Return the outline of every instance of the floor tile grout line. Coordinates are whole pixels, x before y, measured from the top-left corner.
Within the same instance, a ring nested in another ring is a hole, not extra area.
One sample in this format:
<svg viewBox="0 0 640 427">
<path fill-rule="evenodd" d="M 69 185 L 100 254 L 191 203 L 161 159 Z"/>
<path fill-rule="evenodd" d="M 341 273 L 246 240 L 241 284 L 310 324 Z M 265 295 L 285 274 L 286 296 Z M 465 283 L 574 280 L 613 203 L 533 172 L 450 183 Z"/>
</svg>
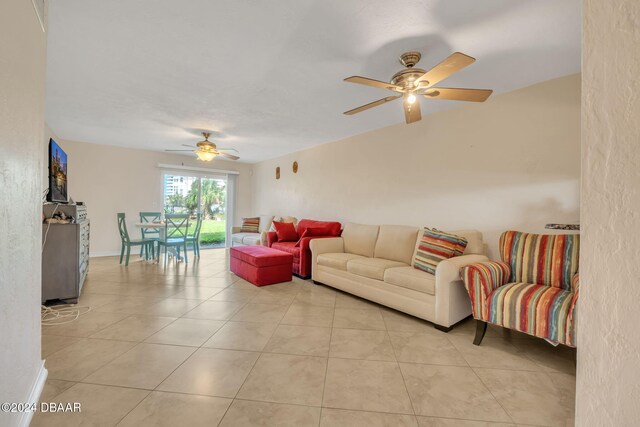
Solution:
<svg viewBox="0 0 640 427">
<path fill-rule="evenodd" d="M 493 398 L 503 410 L 511 420 L 514 424 L 517 424 L 512 415 L 504 406 L 491 390 L 488 385 L 484 382 L 480 375 L 477 373 L 475 368 L 471 367 L 470 369 L 476 377 L 491 395 Z"/>
<path fill-rule="evenodd" d="M 133 347 L 124 353 L 125 354 L 138 346 L 139 344 L 146 343 L 145 340 L 164 329 L 168 327 L 180 318 L 186 318 L 185 315 L 197 307 L 197 306 L 178 317 L 157 315 L 153 313 L 125 313 L 127 316 L 113 323 L 95 331 L 90 336 L 73 337 L 80 339 L 102 340 L 107 341 L 111 339 L 103 338 L 92 338 L 92 335 L 121 322 L 135 315 L 146 315 L 158 317 L 172 317 L 174 320 L 149 336 L 139 341 L 125 341 L 128 342 L 134 342 Z M 159 345 L 178 346 L 183 347 L 196 348 L 185 361 L 192 357 L 199 349 L 204 348 L 203 345 L 209 340 L 225 326 L 230 322 L 234 321 L 233 318 L 240 310 L 255 299 L 263 295 L 269 295 L 265 293 L 260 294 L 258 293 L 248 300 L 244 301 L 241 307 L 227 319 L 223 319 L 222 325 L 198 346 L 180 345 L 165 343 L 153 343 Z M 267 343 L 272 339 L 275 332 L 280 325 L 284 325 L 283 321 L 287 311 L 295 304 L 302 305 L 306 305 L 297 299 L 304 289 L 303 287 L 299 287 L 289 302 L 282 305 L 287 307 L 284 314 L 279 319 L 274 330 L 267 341 Z M 337 307 L 335 302 L 333 307 L 329 307 L 323 304 L 308 304 L 312 306 L 333 308 L 331 326 L 326 328 L 331 329 L 331 338 L 329 342 L 329 352 L 333 338 L 333 332 L 335 328 L 334 323 L 335 321 L 336 309 L 341 308 L 356 310 L 377 309 L 381 312 L 384 311 L 377 307 L 369 307 L 365 308 L 355 307 Z M 160 300 L 152 304 L 156 305 L 168 299 L 182 299 L 189 300 L 185 298 L 172 298 L 175 294 L 159 297 L 152 295 L 128 294 L 130 295 L 104 294 L 96 293 L 96 295 L 110 295 L 121 298 L 125 297 L 156 298 Z M 463 358 L 469 367 L 473 370 L 474 374 L 478 377 L 484 386 L 488 389 L 495 400 L 502 406 L 479 376 L 476 371 L 478 369 L 497 369 L 521 372 L 534 372 L 538 373 L 541 371 L 536 371 L 517 369 L 493 368 L 471 367 L 466 357 L 463 354 Z M 230 284 L 223 288 L 207 288 L 210 289 L 219 289 L 210 297 L 205 300 L 200 300 L 198 306 L 212 298 L 227 289 L 233 289 L 232 284 L 240 281 L 241 280 L 236 278 L 236 280 L 231 282 Z M 183 275 L 169 276 L 165 274 L 157 273 L 158 277 L 166 277 L 172 279 L 173 277 L 192 278 L 203 278 L 206 276 L 190 275 Z M 326 380 L 328 369 L 328 363 L 330 358 L 342 359 L 338 357 L 328 357 L 331 355 L 327 355 L 327 368 L 325 371 L 325 380 L 323 390 L 322 403 L 324 403 L 324 396 L 326 384 Z M 382 318 L 385 329 L 385 333 L 390 340 L 389 325 L 387 317 L 383 315 Z M 228 280 L 226 271 L 222 269 L 219 273 L 215 273 L 210 277 L 217 276 L 222 280 Z M 265 346 L 258 352 L 259 354 L 257 361 L 264 354 L 292 354 L 290 353 L 273 353 L 264 351 Z M 158 283 L 152 283 L 147 287 L 151 288 L 154 286 L 168 286 L 170 285 L 166 282 L 159 281 Z M 523 354 L 527 359 L 531 361 L 533 365 L 543 368 L 543 367 L 527 354 Z M 456 365 L 452 365 L 432 364 L 412 362 L 405 362 L 408 363 L 423 365 L 446 366 L 458 366 Z M 400 363 L 398 360 L 396 348 L 392 343 L 392 348 L 398 367 Z M 445 335 L 456 350 L 460 352 L 451 339 L 450 335 Z M 247 321 L 234 320 L 237 322 L 259 323 L 261 322 Z M 237 398 L 237 393 L 227 409 L 230 407 L 234 400 L 243 400 Z M 72 381 L 74 384 L 85 383 L 82 379 L 81 381 Z M 550 378 L 551 373 L 544 371 L 542 372 L 546 374 L 547 378 Z M 112 282 L 117 285 L 126 284 L 126 282 Z M 51 353 L 52 355 L 68 347 L 68 346 Z M 357 360 L 366 360 L 368 359 L 346 358 L 344 359 Z M 510 413 L 503 408 L 509 417 L 509 418 L 513 419 Z M 279 295 L 277 292 L 268 296 L 276 297 Z M 361 328 L 346 328 L 344 329 L 365 330 Z M 198 287 L 191 287 L 181 286 L 184 288 L 198 289 Z M 571 376 L 571 374 L 567 374 L 561 371 L 558 371 L 559 374 L 563 374 Z M 519 347 L 512 343 L 510 343 L 520 351 L 522 351 Z M 280 305 L 278 304 L 264 303 L 267 305 Z M 54 333 L 53 336 L 65 336 Z M 403 381 L 406 389 L 406 382 L 403 376 Z M 111 387 L 123 387 L 121 386 L 108 385 Z M 413 402 L 409 394 L 409 397 L 413 407 Z M 322 408 L 325 407 L 321 405 L 321 417 L 322 415 Z M 289 293 L 284 293 L 280 295 L 289 295 Z M 113 339 L 113 341 L 121 341 L 123 340 Z M 121 356 L 121 355 L 114 357 L 114 360 Z M 252 368 L 252 372 L 255 367 L 255 362 Z M 298 325 L 302 327 L 311 325 Z M 249 373 L 245 379 L 245 381 L 249 377 Z M 294 354 L 297 356 L 302 356 L 299 354 Z M 108 362 L 104 364 L 106 365 L 112 362 Z M 62 381 L 70 381 L 68 380 L 62 379 Z M 415 408 L 413 408 L 413 409 L 415 417 Z M 339 295 L 337 292 L 333 295 Z M 185 363 L 184 360 L 180 366 Z M 213 320 L 221 320 L 219 319 L 210 319 Z M 184 291 L 180 290 L 177 293 Z M 245 350 L 237 350 L 240 351 L 247 351 Z M 152 392 L 154 391 L 150 391 L 147 395 Z M 169 376 L 173 374 L 174 370 Z M 298 283 L 296 286 L 300 286 Z M 102 368 L 101 366 L 98 370 Z"/>
<path fill-rule="evenodd" d="M 388 339 L 394 355 L 396 365 L 400 373 L 404 387 L 412 409 L 414 417 L 415 418 L 417 413 L 416 412 L 415 406 L 407 385 L 405 377 L 400 365 L 396 351 L 395 347 L 392 341 L 388 329 L 385 332 Z M 385 325 L 386 327 L 386 322 Z"/>
<path fill-rule="evenodd" d="M 149 391 L 145 396 L 145 397 L 138 402 L 138 404 L 121 417 L 114 425 L 114 427 L 116 427 L 132 412 L 146 400 L 153 392 L 154 391 Z"/>
</svg>

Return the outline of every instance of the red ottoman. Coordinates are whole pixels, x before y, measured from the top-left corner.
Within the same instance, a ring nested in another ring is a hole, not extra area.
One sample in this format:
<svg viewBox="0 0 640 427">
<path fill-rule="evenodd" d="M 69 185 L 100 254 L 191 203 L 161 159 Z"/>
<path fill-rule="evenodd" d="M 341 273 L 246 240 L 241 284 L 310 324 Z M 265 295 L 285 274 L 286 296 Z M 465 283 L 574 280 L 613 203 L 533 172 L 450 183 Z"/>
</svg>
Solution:
<svg viewBox="0 0 640 427">
<path fill-rule="evenodd" d="M 263 246 L 241 246 L 230 248 L 230 268 L 232 272 L 253 284 L 257 286 L 261 286 L 290 281 L 292 280 L 292 271 L 293 255 L 282 251 Z"/>
</svg>

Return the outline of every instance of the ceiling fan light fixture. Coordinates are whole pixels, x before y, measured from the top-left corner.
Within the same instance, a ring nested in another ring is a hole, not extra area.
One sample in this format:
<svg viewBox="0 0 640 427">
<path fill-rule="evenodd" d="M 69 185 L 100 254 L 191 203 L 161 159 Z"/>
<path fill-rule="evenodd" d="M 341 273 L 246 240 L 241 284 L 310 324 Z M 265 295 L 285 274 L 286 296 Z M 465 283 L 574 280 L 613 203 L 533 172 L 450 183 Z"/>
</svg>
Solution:
<svg viewBox="0 0 640 427">
<path fill-rule="evenodd" d="M 214 160 L 214 159 L 217 155 L 217 153 L 211 151 L 199 149 L 195 151 L 196 156 L 197 154 L 198 159 L 205 162 Z"/>
<path fill-rule="evenodd" d="M 413 104 L 416 100 L 416 96 L 412 93 L 410 93 L 407 97 L 407 101 L 409 104 Z"/>
</svg>

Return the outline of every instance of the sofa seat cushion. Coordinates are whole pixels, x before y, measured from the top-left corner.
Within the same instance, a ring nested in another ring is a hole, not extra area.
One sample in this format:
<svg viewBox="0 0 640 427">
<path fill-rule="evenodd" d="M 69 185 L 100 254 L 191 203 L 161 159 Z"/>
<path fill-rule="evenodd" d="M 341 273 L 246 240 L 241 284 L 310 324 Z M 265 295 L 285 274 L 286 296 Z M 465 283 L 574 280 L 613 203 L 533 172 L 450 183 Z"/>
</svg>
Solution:
<svg viewBox="0 0 640 427">
<path fill-rule="evenodd" d="M 250 235 L 245 236 L 242 241 L 243 244 L 251 246 L 256 245 L 261 245 L 261 234 L 259 233 L 247 233 Z"/>
<path fill-rule="evenodd" d="M 410 266 L 404 266 L 402 267 L 395 267 L 386 269 L 384 275 L 384 281 L 387 283 L 424 293 L 431 295 L 435 295 L 435 276 L 431 274 L 414 268 Z"/>
<path fill-rule="evenodd" d="M 252 238 L 256 238 L 259 242 L 260 238 L 260 233 L 246 232 L 238 232 L 240 233 L 236 233 L 232 234 L 231 239 L 232 237 L 232 242 L 240 244 L 245 244 L 244 241 L 245 237 Z"/>
<path fill-rule="evenodd" d="M 347 263 L 347 271 L 350 273 L 383 281 L 385 270 L 394 267 L 403 267 L 408 265 L 397 261 L 393 261 L 380 258 L 369 258 L 363 257 L 350 260 Z"/>
<path fill-rule="evenodd" d="M 347 262 L 351 260 L 361 258 L 366 258 L 360 255 L 347 253 L 325 253 L 318 255 L 317 260 L 318 265 L 320 265 L 345 271 L 347 270 Z"/>
<path fill-rule="evenodd" d="M 519 282 L 509 283 L 494 290 L 488 297 L 488 322 L 560 343 L 575 346 L 575 337 L 574 312 L 577 294 L 560 288 Z"/>
<path fill-rule="evenodd" d="M 274 249 L 276 249 L 293 255 L 295 259 L 299 258 L 300 254 L 300 247 L 295 246 L 296 242 L 274 242 L 271 247 Z"/>
</svg>

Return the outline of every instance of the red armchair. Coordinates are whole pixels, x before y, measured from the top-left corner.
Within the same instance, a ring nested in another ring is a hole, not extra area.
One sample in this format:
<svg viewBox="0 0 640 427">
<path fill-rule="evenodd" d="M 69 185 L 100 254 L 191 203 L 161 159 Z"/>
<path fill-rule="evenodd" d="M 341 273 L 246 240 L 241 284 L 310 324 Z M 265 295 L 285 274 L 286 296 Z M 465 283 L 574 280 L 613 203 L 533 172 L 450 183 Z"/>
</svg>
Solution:
<svg viewBox="0 0 640 427">
<path fill-rule="evenodd" d="M 279 242 L 277 236 L 276 232 L 267 232 L 267 246 L 293 255 L 293 266 L 292 270 L 293 274 L 304 279 L 311 278 L 311 253 L 309 243 L 312 239 L 320 238 L 337 237 L 341 236 L 341 224 L 338 222 L 316 221 L 315 220 L 303 219 L 298 222 L 296 230 L 300 239 L 296 242 Z M 308 228 L 314 229 L 314 235 L 302 237 Z"/>
</svg>

